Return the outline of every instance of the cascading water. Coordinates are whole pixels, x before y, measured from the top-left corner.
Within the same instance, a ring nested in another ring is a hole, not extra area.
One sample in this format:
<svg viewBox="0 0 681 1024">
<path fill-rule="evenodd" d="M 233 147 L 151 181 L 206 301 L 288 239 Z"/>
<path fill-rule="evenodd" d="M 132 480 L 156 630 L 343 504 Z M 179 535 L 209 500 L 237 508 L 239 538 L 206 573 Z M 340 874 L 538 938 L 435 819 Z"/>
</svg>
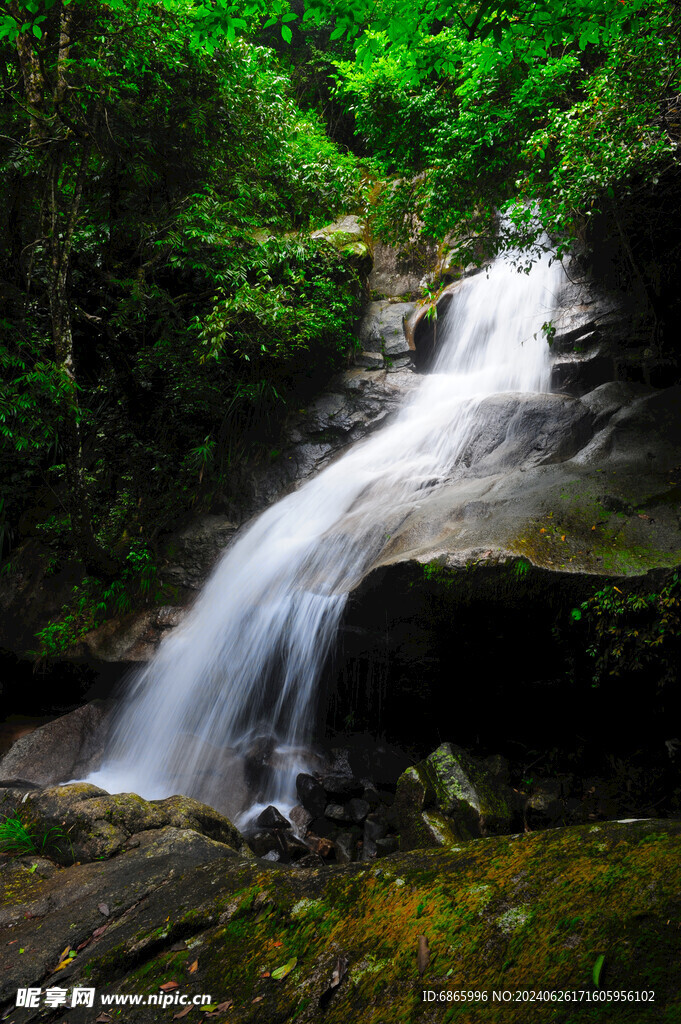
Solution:
<svg viewBox="0 0 681 1024">
<path fill-rule="evenodd" d="M 273 768 L 258 799 L 286 807 L 295 801 L 295 777 L 305 766 L 315 708 L 315 689 L 349 593 L 380 553 L 390 535 L 428 489 L 461 473 L 461 455 L 482 424 L 481 400 L 496 393 L 546 391 L 549 378 L 548 347 L 540 327 L 550 316 L 563 282 L 562 267 L 543 258 L 527 276 L 499 258 L 488 271 L 462 282 L 443 327 L 435 367 L 392 424 L 359 444 L 317 476 L 264 512 L 223 556 L 187 619 L 161 646 L 153 660 L 132 682 L 114 727 L 101 770 L 88 779 L 112 792 L 133 791 L 152 799 L 180 792 L 235 814 L 252 800 L 240 786 L 244 752 L 262 736 L 274 737 Z"/>
</svg>

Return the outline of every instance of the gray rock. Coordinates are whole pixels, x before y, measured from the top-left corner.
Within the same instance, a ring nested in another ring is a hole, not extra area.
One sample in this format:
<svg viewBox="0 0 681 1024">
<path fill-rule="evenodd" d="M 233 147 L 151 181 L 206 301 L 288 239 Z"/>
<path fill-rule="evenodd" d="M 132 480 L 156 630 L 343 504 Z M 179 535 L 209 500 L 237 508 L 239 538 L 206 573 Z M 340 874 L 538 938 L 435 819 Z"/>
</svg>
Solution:
<svg viewBox="0 0 681 1024">
<path fill-rule="evenodd" d="M 378 849 L 376 844 L 373 840 L 367 839 L 363 841 L 361 856 L 360 860 L 364 862 L 373 860 L 377 857 Z"/>
<path fill-rule="evenodd" d="M 376 353 L 394 358 L 410 355 L 410 347 L 405 335 L 404 324 L 411 315 L 415 307 L 412 303 L 393 303 L 386 301 L 379 301 L 370 303 L 360 324 L 359 331 L 359 339 L 366 353 Z"/>
<path fill-rule="evenodd" d="M 408 250 L 376 241 L 373 248 L 373 266 L 368 282 L 371 292 L 389 296 L 405 296 L 414 297 L 420 293 L 423 286 L 424 274 L 434 270 L 437 262 L 437 247 L 435 243 L 423 244 L 417 247 L 411 246 Z"/>
<path fill-rule="evenodd" d="M 355 797 L 349 800 L 347 805 L 347 810 L 350 816 L 351 820 L 357 824 L 361 824 L 369 813 L 370 809 L 368 802 L 360 798 Z"/>
<path fill-rule="evenodd" d="M 376 841 L 385 837 L 387 830 L 387 822 L 376 814 L 369 814 L 364 821 L 364 836 L 365 840 L 369 840 Z"/>
<path fill-rule="evenodd" d="M 391 855 L 399 850 L 399 839 L 395 836 L 387 836 L 376 840 L 375 841 L 377 856 L 379 858 Z"/>
<path fill-rule="evenodd" d="M 80 777 L 99 767 L 108 728 L 108 718 L 113 707 L 113 702 L 93 701 L 72 712 L 42 726 L 17 740 L 0 763 L 0 781 L 21 778 L 43 785 Z"/>
<path fill-rule="evenodd" d="M 347 806 L 348 805 L 336 804 L 328 804 L 323 815 L 328 819 L 334 822 L 346 823 L 354 820 Z"/>
<path fill-rule="evenodd" d="M 303 838 L 306 834 L 308 827 L 313 819 L 313 815 L 301 805 L 295 805 L 289 813 L 289 816 L 294 832 L 299 838 Z"/>
<path fill-rule="evenodd" d="M 341 864 L 346 864 L 356 860 L 357 848 L 357 839 L 355 835 L 349 832 L 342 832 L 337 835 L 334 841 L 336 852 L 336 861 Z"/>
</svg>

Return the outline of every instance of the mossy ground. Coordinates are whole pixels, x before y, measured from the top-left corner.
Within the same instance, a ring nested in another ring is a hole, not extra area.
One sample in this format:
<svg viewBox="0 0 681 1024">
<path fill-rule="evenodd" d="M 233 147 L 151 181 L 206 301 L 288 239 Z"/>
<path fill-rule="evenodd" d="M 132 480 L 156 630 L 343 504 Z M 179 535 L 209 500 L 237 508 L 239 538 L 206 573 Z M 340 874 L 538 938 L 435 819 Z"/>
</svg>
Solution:
<svg viewBox="0 0 681 1024">
<path fill-rule="evenodd" d="M 378 1024 L 455 1021 L 463 1024 L 556 1021 L 568 1024 L 579 1021 L 670 1022 L 681 1021 L 681 988 L 677 981 L 681 947 L 681 824 L 656 822 L 612 823 L 473 841 L 437 851 L 416 851 L 366 865 L 352 865 L 342 869 L 298 872 L 264 868 L 263 864 L 221 861 L 199 869 L 152 895 L 135 918 L 121 919 L 81 962 L 80 973 L 103 991 L 158 993 L 160 984 L 176 980 L 185 994 L 210 993 L 216 1004 L 231 1000 L 231 1007 L 208 1019 L 193 1011 L 190 1019 L 216 1020 L 218 1024 L 316 1020 Z M 654 990 L 654 1003 L 492 1003 L 494 990 L 595 991 L 593 967 L 604 956 L 599 990 Z M 487 992 L 485 1003 L 424 1003 L 423 988 Z M 144 1022 L 171 1019 L 176 1007 L 127 1009 L 125 1019 Z M 323 1009 L 320 1004 L 339 956 L 348 960 L 347 973 Z M 427 937 L 430 958 L 421 978 L 417 958 L 420 935 Z M 283 981 L 272 980 L 272 972 L 295 959 L 295 965 Z M 170 949 L 183 939 L 187 948 Z"/>
</svg>

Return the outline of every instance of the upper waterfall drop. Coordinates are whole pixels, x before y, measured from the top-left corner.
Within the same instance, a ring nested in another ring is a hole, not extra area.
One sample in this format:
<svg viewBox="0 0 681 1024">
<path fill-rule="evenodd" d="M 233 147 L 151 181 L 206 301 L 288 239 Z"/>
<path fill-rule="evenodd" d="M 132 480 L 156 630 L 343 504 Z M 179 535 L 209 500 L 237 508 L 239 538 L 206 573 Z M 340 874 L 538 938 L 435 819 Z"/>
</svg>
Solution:
<svg viewBox="0 0 681 1024">
<path fill-rule="evenodd" d="M 357 445 L 315 477 L 262 513 L 224 554 L 184 623 L 162 644 L 153 660 L 133 678 L 113 728 L 102 768 L 88 779 L 112 792 L 133 791 L 152 799 L 181 792 L 235 815 L 253 798 L 240 789 L 244 751 L 261 736 L 272 737 L 278 751 L 260 799 L 286 806 L 295 801 L 295 776 L 305 768 L 315 709 L 315 691 L 349 593 L 380 554 L 388 538 L 419 501 L 419 492 L 463 473 L 462 454 L 484 422 L 481 400 L 500 392 L 546 392 L 549 382 L 548 346 L 541 328 L 556 306 L 564 279 L 562 266 L 543 257 L 528 274 L 519 274 L 507 259 L 498 258 L 488 270 L 462 282 L 445 319 L 434 368 L 391 424 Z"/>
</svg>

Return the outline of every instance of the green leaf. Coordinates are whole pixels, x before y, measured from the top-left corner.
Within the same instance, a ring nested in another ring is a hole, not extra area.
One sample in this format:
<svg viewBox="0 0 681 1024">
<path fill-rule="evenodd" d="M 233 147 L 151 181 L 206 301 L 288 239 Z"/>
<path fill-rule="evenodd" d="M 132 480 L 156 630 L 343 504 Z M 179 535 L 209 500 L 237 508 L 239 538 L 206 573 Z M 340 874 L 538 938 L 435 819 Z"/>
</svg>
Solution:
<svg viewBox="0 0 681 1024">
<path fill-rule="evenodd" d="M 274 980 L 282 980 L 293 970 L 297 963 L 297 957 L 294 957 L 282 966 L 272 971 L 271 976 Z"/>
<path fill-rule="evenodd" d="M 292 40 L 292 32 L 290 28 L 286 25 L 282 25 L 281 32 L 282 37 L 286 43 L 290 43 Z"/>
<path fill-rule="evenodd" d="M 599 983 L 602 970 L 604 964 L 605 956 L 602 954 L 597 957 L 594 965 L 592 974 L 593 982 L 596 987 L 599 987 Z"/>
</svg>

